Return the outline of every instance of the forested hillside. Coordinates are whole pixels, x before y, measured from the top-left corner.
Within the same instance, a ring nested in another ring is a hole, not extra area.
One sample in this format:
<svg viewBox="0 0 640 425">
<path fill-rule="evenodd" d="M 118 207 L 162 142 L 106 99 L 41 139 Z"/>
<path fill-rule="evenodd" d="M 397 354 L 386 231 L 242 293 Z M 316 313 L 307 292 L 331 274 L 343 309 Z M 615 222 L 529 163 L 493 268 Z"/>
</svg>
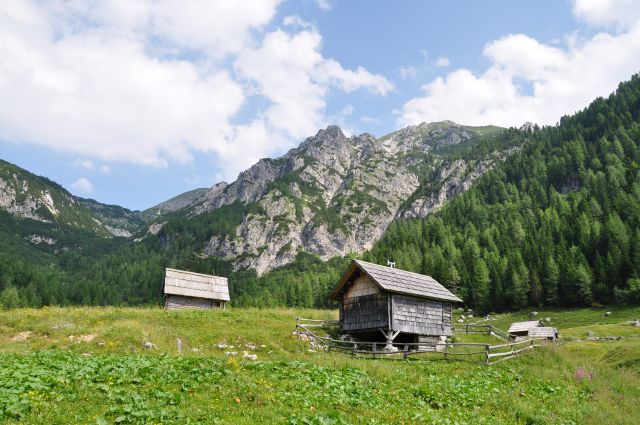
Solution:
<svg viewBox="0 0 640 425">
<path fill-rule="evenodd" d="M 400 268 L 430 274 L 463 298 L 466 304 L 481 311 L 515 309 L 531 305 L 587 305 L 595 303 L 640 303 L 640 77 L 636 75 L 607 99 L 597 99 L 587 109 L 573 116 L 562 118 L 559 126 L 538 129 L 523 138 L 518 130 L 508 130 L 500 137 L 520 150 L 476 180 L 469 190 L 451 199 L 440 211 L 422 219 L 400 219 L 393 221 L 383 238 L 363 258 L 383 264 L 389 259 L 395 261 Z M 239 205 L 231 204 L 188 220 L 170 215 L 158 237 L 128 243 L 105 256 L 88 256 L 81 250 L 73 250 L 35 266 L 30 258 L 7 252 L 0 254 L 0 305 L 81 304 L 151 304 L 160 302 L 163 268 L 168 266 L 228 276 L 234 305 L 274 306 L 279 305 L 330 307 L 327 295 L 350 259 L 337 257 L 325 262 L 313 255 L 299 252 L 293 263 L 258 276 L 254 270 L 234 271 L 232 263 L 198 254 L 197 244 L 211 233 L 229 232 L 244 214 Z M 493 147 L 481 144 L 448 148 L 456 158 L 473 157 L 475 149 L 491 151 Z M 439 187 L 431 187 L 427 174 L 418 189 L 426 193 Z"/>
<path fill-rule="evenodd" d="M 640 78 L 637 74 L 607 99 L 598 99 L 582 112 L 562 119 L 559 126 L 535 131 L 522 150 L 485 175 L 468 191 L 449 201 L 441 211 L 419 220 L 396 220 L 372 250 L 364 254 L 364 259 L 382 264 L 391 259 L 401 268 L 431 275 L 462 297 L 466 304 L 481 311 L 517 309 L 527 306 L 566 306 L 640 302 Z M 315 306 L 325 306 L 326 286 L 333 284 L 348 260 L 336 261 L 326 264 L 310 264 L 309 260 L 248 280 L 251 284 L 236 289 L 240 292 L 249 291 L 251 303 L 270 303 L 276 297 L 275 303 L 306 302 L 305 298 L 285 293 L 282 288 L 295 288 L 308 282 L 315 283 Z"/>
<path fill-rule="evenodd" d="M 588 305 L 594 303 L 640 302 L 640 79 L 637 74 L 631 81 L 620 85 L 618 91 L 607 99 L 597 99 L 584 111 L 561 120 L 560 126 L 537 131 L 521 152 L 479 180 L 471 190 L 449 202 L 443 210 L 422 220 L 395 222 L 366 258 L 375 261 L 395 260 L 399 267 L 430 274 L 463 297 L 464 301 L 482 311 L 523 308 L 528 305 Z"/>
</svg>

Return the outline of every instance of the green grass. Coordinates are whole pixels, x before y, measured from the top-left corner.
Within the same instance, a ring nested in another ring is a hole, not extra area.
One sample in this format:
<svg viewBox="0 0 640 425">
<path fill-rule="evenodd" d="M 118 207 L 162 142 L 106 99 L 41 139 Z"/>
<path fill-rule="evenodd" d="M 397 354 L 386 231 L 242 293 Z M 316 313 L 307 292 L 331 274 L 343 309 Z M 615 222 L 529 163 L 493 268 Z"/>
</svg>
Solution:
<svg viewBox="0 0 640 425">
<path fill-rule="evenodd" d="M 142 423 L 305 424 L 421 424 L 565 424 L 640 423 L 637 406 L 640 401 L 640 330 L 625 323 L 640 315 L 640 308 L 612 309 L 612 316 L 603 318 L 604 310 L 595 309 L 539 311 L 539 318 L 550 316 L 563 335 L 575 336 L 573 341 L 539 350 L 493 366 L 455 361 L 393 361 L 354 359 L 341 354 L 310 351 L 311 347 L 294 336 L 295 317 L 335 319 L 336 311 L 281 309 L 231 309 L 224 311 L 193 311 L 169 312 L 158 309 L 92 308 L 42 308 L 0 312 L 0 421 L 11 423 L 66 424 Z M 625 336 L 624 340 L 609 342 L 577 342 L 587 328 L 599 335 Z M 504 315 L 490 323 L 504 329 L 509 322 L 526 318 L 528 312 Z M 488 336 L 456 334 L 458 341 L 500 343 Z M 256 362 L 241 358 L 242 350 L 259 356 Z M 149 350 L 142 348 L 145 341 L 152 341 L 156 347 Z M 578 368 L 585 369 L 587 378 L 576 378 Z M 178 353 L 177 338 L 182 339 L 183 353 Z M 225 351 L 238 351 L 238 356 L 226 356 Z M 234 347 L 218 348 L 218 343 Z"/>
</svg>

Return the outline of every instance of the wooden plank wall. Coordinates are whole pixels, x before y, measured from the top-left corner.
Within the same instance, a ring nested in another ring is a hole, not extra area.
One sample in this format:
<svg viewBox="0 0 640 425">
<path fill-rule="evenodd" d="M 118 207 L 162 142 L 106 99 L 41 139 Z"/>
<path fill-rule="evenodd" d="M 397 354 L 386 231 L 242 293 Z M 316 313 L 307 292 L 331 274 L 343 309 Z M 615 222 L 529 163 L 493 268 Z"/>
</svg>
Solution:
<svg viewBox="0 0 640 425">
<path fill-rule="evenodd" d="M 221 306 L 220 302 L 209 299 L 198 298 L 181 296 L 179 295 L 166 295 L 165 300 L 165 309 L 180 309 L 189 308 L 204 309 L 217 308 Z"/>
<path fill-rule="evenodd" d="M 451 321 L 450 304 L 407 296 L 396 294 L 392 294 L 392 329 L 400 332 L 432 336 L 451 335 Z M 448 305 L 448 309 L 444 306 Z"/>
<path fill-rule="evenodd" d="M 373 329 L 387 326 L 388 322 L 388 309 L 387 296 L 381 292 L 379 286 L 372 281 L 367 275 L 361 274 L 355 278 L 353 282 L 348 287 L 340 304 L 340 320 L 343 331 L 347 331 Z"/>
<path fill-rule="evenodd" d="M 452 324 L 452 304 L 450 303 L 444 303 L 443 306 L 443 324 L 445 328 L 450 330 L 450 332 L 451 332 Z M 449 333 L 445 335 L 450 335 L 452 334 L 450 333 Z"/>
<path fill-rule="evenodd" d="M 343 299 L 347 299 L 377 294 L 381 293 L 379 286 L 371 280 L 367 275 L 361 274 L 354 281 L 348 288 L 344 295 Z"/>
<path fill-rule="evenodd" d="M 387 298 L 387 294 L 383 293 L 378 286 L 367 276 L 363 274 L 355 279 L 354 283 L 347 289 L 340 305 L 340 324 L 343 331 L 354 331 L 379 328 L 386 328 L 389 321 L 389 312 Z"/>
<path fill-rule="evenodd" d="M 344 331 L 362 330 L 380 328 L 386 328 L 388 324 L 388 309 L 387 296 L 381 293 L 344 299 L 340 306 L 340 310 L 341 326 Z"/>
</svg>

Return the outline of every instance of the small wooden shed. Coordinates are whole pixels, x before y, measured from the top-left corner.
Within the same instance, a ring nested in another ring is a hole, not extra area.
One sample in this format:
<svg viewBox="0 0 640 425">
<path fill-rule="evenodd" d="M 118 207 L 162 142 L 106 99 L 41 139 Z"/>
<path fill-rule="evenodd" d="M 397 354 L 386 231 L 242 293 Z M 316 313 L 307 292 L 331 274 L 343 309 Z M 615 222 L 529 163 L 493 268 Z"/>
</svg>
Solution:
<svg viewBox="0 0 640 425">
<path fill-rule="evenodd" d="M 555 341 L 558 337 L 559 334 L 557 328 L 551 327 L 534 327 L 529 330 L 528 336 L 534 338 L 545 338 L 549 340 Z"/>
<path fill-rule="evenodd" d="M 358 260 L 354 260 L 350 265 L 331 294 L 331 298 L 339 302 L 340 325 L 342 330 L 356 340 L 375 342 L 383 336 L 389 350 L 394 343 L 416 343 L 435 346 L 442 336 L 450 336 L 452 332 L 452 305 L 462 301 L 430 276 L 410 272 Z"/>
<path fill-rule="evenodd" d="M 227 278 L 167 268 L 165 273 L 164 292 L 164 305 L 166 309 L 197 308 L 204 309 L 225 307 L 226 302 L 230 301 Z"/>
<path fill-rule="evenodd" d="M 537 320 L 536 321 L 532 321 L 518 322 L 512 323 L 507 332 L 512 335 L 519 336 L 528 336 L 531 329 L 541 327 L 542 323 Z"/>
</svg>

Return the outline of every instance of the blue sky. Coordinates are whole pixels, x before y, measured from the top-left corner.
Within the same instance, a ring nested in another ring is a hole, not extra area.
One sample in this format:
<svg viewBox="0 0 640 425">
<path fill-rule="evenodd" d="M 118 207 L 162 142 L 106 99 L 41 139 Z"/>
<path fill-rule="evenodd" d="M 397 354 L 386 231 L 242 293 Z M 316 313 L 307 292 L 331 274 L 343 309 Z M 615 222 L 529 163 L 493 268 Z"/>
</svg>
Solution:
<svg viewBox="0 0 640 425">
<path fill-rule="evenodd" d="M 379 136 L 408 125 L 449 119 L 463 124 L 517 126 L 526 121 L 552 125 L 562 116 L 583 108 L 596 96 L 605 96 L 640 69 L 640 10 L 633 0 L 438 1 L 292 0 L 195 1 L 143 0 L 61 1 L 35 2 L 28 1 L 0 3 L 0 148 L 0 157 L 62 184 L 74 194 L 141 210 L 188 190 L 231 180 L 261 157 L 277 157 L 329 124 L 339 124 L 348 134 L 370 133 Z"/>
</svg>

